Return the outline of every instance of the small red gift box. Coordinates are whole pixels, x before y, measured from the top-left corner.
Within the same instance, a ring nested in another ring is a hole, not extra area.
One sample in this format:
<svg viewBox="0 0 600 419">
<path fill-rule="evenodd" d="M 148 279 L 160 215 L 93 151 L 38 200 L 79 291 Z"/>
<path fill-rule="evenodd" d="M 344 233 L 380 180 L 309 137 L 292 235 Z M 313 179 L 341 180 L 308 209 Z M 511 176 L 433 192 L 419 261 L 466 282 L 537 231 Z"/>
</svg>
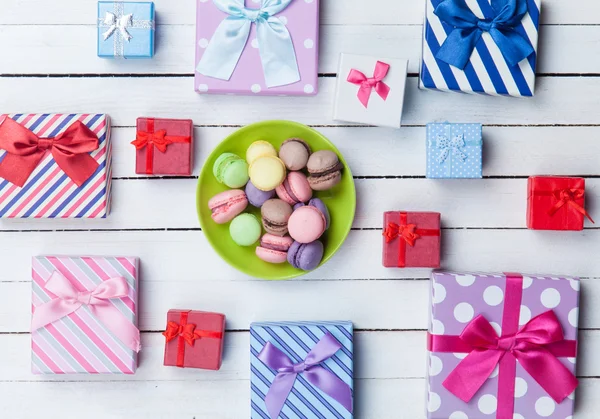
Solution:
<svg viewBox="0 0 600 419">
<path fill-rule="evenodd" d="M 167 317 L 167 328 L 163 334 L 166 339 L 164 361 L 164 366 L 176 366 L 182 368 L 195 368 L 213 370 L 219 370 L 221 366 L 223 347 L 223 339 L 225 331 L 225 318 L 224 314 L 186 310 L 169 310 Z"/>
<path fill-rule="evenodd" d="M 137 137 L 132 143 L 136 148 L 136 174 L 159 175 L 191 175 L 193 168 L 193 120 L 144 118 L 137 118 Z"/>
<path fill-rule="evenodd" d="M 415 267 L 436 268 L 440 267 L 440 246 L 441 240 L 440 213 L 428 212 L 403 212 L 392 211 L 384 213 L 383 240 L 383 266 L 388 267 Z"/>
<path fill-rule="evenodd" d="M 584 229 L 584 216 L 594 222 L 585 209 L 585 179 L 579 178 L 544 176 L 537 176 L 528 178 L 528 194 L 527 225 L 529 229 L 538 230 L 564 230 L 579 231 Z"/>
</svg>

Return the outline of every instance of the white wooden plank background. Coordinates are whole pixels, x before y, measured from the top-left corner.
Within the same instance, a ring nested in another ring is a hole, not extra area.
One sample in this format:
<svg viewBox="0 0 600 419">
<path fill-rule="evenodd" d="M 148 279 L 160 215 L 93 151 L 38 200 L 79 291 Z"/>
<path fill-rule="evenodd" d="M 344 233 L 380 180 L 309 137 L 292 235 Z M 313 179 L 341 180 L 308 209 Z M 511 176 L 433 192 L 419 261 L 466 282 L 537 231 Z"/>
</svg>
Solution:
<svg viewBox="0 0 600 419">
<path fill-rule="evenodd" d="M 319 96 L 312 98 L 282 98 L 197 96 L 193 91 L 194 0 L 155 0 L 158 16 L 157 54 L 154 60 L 119 62 L 96 59 L 96 0 L 3 0 L 0 16 L 0 112 L 107 112 L 114 123 L 114 212 L 108 220 L 34 221 L 13 220 L 0 222 L 0 398 L 1 418 L 245 418 L 249 413 L 248 324 L 256 320 L 352 319 L 356 327 L 356 418 L 424 418 L 425 332 L 427 321 L 427 269 L 389 270 L 381 266 L 380 230 L 383 211 L 394 209 L 435 210 L 443 213 L 443 265 L 449 269 L 495 271 L 510 270 L 580 275 L 582 279 L 581 339 L 576 418 L 596 418 L 600 403 L 600 310 L 600 229 L 588 223 L 582 233 L 529 232 L 525 229 L 526 177 L 532 174 L 582 175 L 587 178 L 589 212 L 600 221 L 600 11 L 596 0 L 544 0 L 543 5 L 537 97 L 521 100 L 417 91 L 423 1 L 408 0 L 323 0 Z M 128 144 L 134 136 L 135 118 L 142 115 L 193 118 L 197 129 L 196 174 L 214 146 L 241 125 L 265 119 L 291 119 L 317 127 L 338 146 L 350 164 L 356 178 L 358 206 L 354 228 L 345 246 L 326 266 L 296 281 L 272 283 L 245 277 L 215 257 L 197 224 L 194 193 L 197 178 L 150 179 L 133 173 L 134 149 Z M 142 303 L 140 317 L 144 348 L 138 373 L 132 377 L 108 376 L 37 377 L 29 374 L 30 256 L 44 253 L 81 254 L 124 254 L 141 256 L 143 265 Z M 411 59 L 403 129 L 399 130 L 342 125 L 330 119 L 338 56 L 340 52 L 385 54 Z M 162 367 L 162 335 L 166 311 L 174 306 L 225 312 L 228 317 L 225 360 L 220 373 Z M 480 181 L 429 181 L 425 179 L 424 126 L 428 121 L 482 122 L 485 126 L 485 178 Z"/>
</svg>

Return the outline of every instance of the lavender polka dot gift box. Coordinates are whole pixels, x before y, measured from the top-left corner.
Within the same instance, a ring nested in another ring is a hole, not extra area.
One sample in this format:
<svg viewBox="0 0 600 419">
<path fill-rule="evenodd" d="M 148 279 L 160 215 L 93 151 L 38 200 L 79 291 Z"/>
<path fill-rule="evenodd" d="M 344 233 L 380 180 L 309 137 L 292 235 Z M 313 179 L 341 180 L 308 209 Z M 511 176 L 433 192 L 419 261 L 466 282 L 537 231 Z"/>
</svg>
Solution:
<svg viewBox="0 0 600 419">
<path fill-rule="evenodd" d="M 576 365 L 579 296 L 580 283 L 578 278 L 536 275 L 451 273 L 438 271 L 433 273 L 431 279 L 431 317 L 428 336 L 427 418 L 432 419 L 484 419 L 488 418 L 511 419 L 569 418 L 573 415 Z"/>
<path fill-rule="evenodd" d="M 294 96 L 309 96 L 317 94 L 318 84 L 319 8 L 319 0 L 197 0 L 197 23 L 195 89 L 198 93 L 219 94 Z"/>
<path fill-rule="evenodd" d="M 457 123 L 429 123 L 426 128 L 427 132 L 427 166 L 426 177 L 433 179 L 453 179 L 482 178 L 482 125 L 473 123 L 469 124 Z"/>
</svg>

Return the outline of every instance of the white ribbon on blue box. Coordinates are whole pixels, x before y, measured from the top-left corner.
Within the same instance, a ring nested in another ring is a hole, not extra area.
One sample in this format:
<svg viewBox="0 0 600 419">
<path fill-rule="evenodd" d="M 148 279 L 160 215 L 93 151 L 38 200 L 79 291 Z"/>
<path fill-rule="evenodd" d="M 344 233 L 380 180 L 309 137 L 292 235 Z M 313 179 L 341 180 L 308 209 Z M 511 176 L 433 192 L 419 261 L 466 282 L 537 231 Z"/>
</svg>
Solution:
<svg viewBox="0 0 600 419">
<path fill-rule="evenodd" d="M 423 53 L 420 75 L 420 88 L 429 89 L 521 97 L 529 97 L 534 95 L 537 52 L 539 29 L 541 0 L 426 0 L 427 4 L 424 30 Z"/>
<path fill-rule="evenodd" d="M 467 124 L 457 123 L 428 123 L 427 128 L 427 168 L 426 177 L 434 179 L 455 179 L 482 178 L 482 125 L 475 123 Z"/>
<path fill-rule="evenodd" d="M 128 2 L 100 1 L 98 5 L 98 20 L 97 24 L 98 40 L 98 56 L 104 58 L 152 58 L 154 54 L 155 20 L 154 2 Z"/>
</svg>

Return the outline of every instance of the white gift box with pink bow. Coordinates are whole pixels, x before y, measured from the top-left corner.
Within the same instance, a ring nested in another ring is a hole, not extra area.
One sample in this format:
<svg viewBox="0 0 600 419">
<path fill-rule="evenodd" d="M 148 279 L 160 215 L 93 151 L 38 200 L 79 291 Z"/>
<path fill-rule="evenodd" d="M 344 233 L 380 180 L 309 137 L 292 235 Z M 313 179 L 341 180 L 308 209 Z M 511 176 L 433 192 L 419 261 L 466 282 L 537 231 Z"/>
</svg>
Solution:
<svg viewBox="0 0 600 419">
<path fill-rule="evenodd" d="M 340 58 L 333 116 L 334 120 L 396 128 L 400 128 L 407 76 L 408 60 L 403 59 L 347 54 L 342 53 Z"/>
</svg>

